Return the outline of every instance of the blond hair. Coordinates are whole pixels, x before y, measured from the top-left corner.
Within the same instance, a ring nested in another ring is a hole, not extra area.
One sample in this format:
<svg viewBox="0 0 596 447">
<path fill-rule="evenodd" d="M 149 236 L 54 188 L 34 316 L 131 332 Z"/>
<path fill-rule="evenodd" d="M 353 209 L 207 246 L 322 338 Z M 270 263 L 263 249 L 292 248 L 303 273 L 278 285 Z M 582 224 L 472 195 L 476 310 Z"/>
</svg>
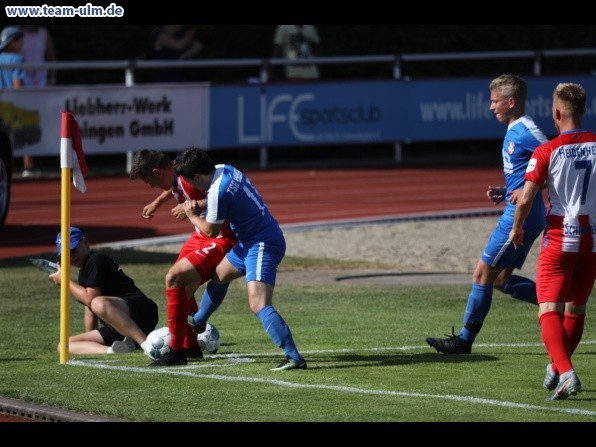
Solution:
<svg viewBox="0 0 596 447">
<path fill-rule="evenodd" d="M 492 80 L 489 87 L 489 91 L 496 91 L 507 98 L 514 98 L 520 106 L 524 107 L 527 97 L 527 93 L 528 91 L 526 82 L 519 76 L 511 74 L 503 74 Z"/>
<path fill-rule="evenodd" d="M 581 119 L 586 111 L 586 93 L 584 88 L 580 84 L 572 83 L 560 83 L 554 88 L 553 98 L 553 102 L 557 102 L 557 106 L 561 113 L 576 120 Z"/>
</svg>

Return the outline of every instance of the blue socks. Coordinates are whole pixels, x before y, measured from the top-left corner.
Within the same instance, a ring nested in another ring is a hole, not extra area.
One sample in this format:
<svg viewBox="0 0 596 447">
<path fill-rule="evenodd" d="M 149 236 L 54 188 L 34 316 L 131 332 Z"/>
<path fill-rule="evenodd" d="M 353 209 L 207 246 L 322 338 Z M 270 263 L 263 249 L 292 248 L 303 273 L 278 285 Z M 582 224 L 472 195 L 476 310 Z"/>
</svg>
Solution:
<svg viewBox="0 0 596 447">
<path fill-rule="evenodd" d="M 458 336 L 464 340 L 473 343 L 482 326 L 485 319 L 490 309 L 492 303 L 493 287 L 473 284 L 471 293 L 469 295 L 464 317 L 464 325 Z M 527 278 L 516 275 L 512 275 L 503 288 L 503 293 L 509 294 L 514 298 L 528 303 L 537 304 L 536 286 L 535 282 Z"/>
<path fill-rule="evenodd" d="M 513 274 L 504 286 L 502 292 L 510 295 L 515 299 L 537 305 L 536 283 L 534 281 L 527 278 L 515 275 Z"/>
<path fill-rule="evenodd" d="M 467 305 L 464 316 L 464 326 L 460 332 L 459 337 L 466 341 L 473 343 L 490 309 L 492 302 L 493 289 L 492 285 L 488 286 L 473 284 L 471 293 L 469 294 Z"/>
<path fill-rule="evenodd" d="M 271 339 L 278 347 L 282 348 L 287 356 L 297 361 L 302 361 L 303 359 L 296 347 L 289 327 L 284 320 L 271 305 L 266 305 L 255 315 L 260 319 L 265 330 Z"/>
<path fill-rule="evenodd" d="M 284 320 L 271 305 L 267 305 L 260 310 L 256 316 L 260 319 L 265 330 L 271 339 L 278 347 L 282 348 L 287 356 L 295 360 L 299 361 L 303 360 L 296 347 L 289 327 Z M 209 318 L 222 303 L 228 289 L 229 283 L 224 284 L 220 284 L 213 280 L 208 283 L 202 296 L 198 311 L 193 317 L 196 324 L 206 324 Z"/>
<path fill-rule="evenodd" d="M 227 292 L 230 283 L 222 284 L 218 283 L 214 280 L 210 280 L 203 293 L 199 307 L 199 309 L 193 317 L 196 324 L 201 325 L 206 324 L 209 318 L 221 304 Z"/>
</svg>

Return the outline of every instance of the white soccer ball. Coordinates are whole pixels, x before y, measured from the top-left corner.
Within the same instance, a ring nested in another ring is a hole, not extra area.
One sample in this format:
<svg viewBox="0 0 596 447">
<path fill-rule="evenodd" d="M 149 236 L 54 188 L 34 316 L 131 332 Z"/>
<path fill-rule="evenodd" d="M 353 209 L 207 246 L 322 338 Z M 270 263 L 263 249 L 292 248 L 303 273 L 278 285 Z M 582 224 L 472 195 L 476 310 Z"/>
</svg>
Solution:
<svg viewBox="0 0 596 447">
<path fill-rule="evenodd" d="M 170 351 L 170 340 L 171 336 L 168 326 L 164 327 L 158 328 L 149 333 L 144 344 L 144 353 L 153 360 L 157 360 Z"/>
<path fill-rule="evenodd" d="M 198 343 L 202 351 L 212 354 L 216 353 L 220 345 L 220 335 L 218 329 L 213 325 L 207 322 L 205 331 L 197 335 Z"/>
</svg>

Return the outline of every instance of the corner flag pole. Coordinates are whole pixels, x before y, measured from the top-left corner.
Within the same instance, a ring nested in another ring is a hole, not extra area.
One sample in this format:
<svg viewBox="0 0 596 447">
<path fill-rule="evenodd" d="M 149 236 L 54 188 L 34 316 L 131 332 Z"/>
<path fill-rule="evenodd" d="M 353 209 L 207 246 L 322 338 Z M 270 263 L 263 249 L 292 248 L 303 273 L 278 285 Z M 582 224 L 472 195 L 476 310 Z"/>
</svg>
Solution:
<svg viewBox="0 0 596 447">
<path fill-rule="evenodd" d="M 63 364 L 67 363 L 69 356 L 68 340 L 69 338 L 69 302 L 70 292 L 69 288 L 70 274 L 70 186 L 71 168 L 65 167 L 63 161 L 64 151 L 61 144 L 61 235 L 62 239 L 61 262 L 60 261 L 61 273 L 60 302 L 60 363 Z"/>
<path fill-rule="evenodd" d="M 68 345 L 69 333 L 70 261 L 70 186 L 71 171 L 75 187 L 84 193 L 86 188 L 83 176 L 87 173 L 87 167 L 85 161 L 79 127 L 73 115 L 69 112 L 63 111 L 61 115 L 61 138 L 60 149 L 61 171 L 61 259 L 60 263 L 61 269 L 60 322 L 60 364 L 68 363 L 69 351 Z"/>
</svg>

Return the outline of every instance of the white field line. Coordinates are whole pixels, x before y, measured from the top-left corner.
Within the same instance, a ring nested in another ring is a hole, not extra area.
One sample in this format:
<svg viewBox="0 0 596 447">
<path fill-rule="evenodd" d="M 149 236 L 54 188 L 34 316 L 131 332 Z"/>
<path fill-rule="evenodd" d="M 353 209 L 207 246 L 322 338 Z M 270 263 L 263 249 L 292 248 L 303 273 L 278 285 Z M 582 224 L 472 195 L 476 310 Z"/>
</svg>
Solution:
<svg viewBox="0 0 596 447">
<path fill-rule="evenodd" d="M 481 398 L 470 396 L 462 396 L 447 394 L 435 394 L 415 393 L 400 391 L 365 389 L 346 386 L 338 386 L 319 384 L 303 384 L 284 380 L 199 373 L 194 370 L 213 367 L 232 366 L 242 363 L 250 363 L 255 361 L 252 357 L 279 357 L 279 352 L 268 354 L 264 353 L 244 354 L 211 355 L 207 358 L 225 358 L 230 359 L 230 363 L 213 365 L 192 362 L 185 366 L 164 368 L 136 367 L 114 365 L 115 360 L 71 360 L 67 364 L 94 368 L 150 374 L 162 374 L 176 376 L 182 376 L 230 382 L 243 382 L 262 383 L 293 388 L 316 389 L 367 395 L 377 395 L 401 397 L 416 397 L 428 399 L 435 399 L 501 407 L 572 414 L 590 416 L 596 416 L 596 411 L 574 408 L 559 408 L 551 406 L 543 406 Z M 476 344 L 477 347 L 535 347 L 544 346 L 540 343 L 520 343 L 516 344 Z M 428 348 L 428 346 L 416 346 L 390 347 L 367 349 L 372 351 L 417 350 Z M 341 349 L 337 350 L 323 350 L 301 351 L 305 354 L 358 352 L 367 350 Z M 596 340 L 584 340 L 581 344 L 596 344 Z"/>
</svg>

